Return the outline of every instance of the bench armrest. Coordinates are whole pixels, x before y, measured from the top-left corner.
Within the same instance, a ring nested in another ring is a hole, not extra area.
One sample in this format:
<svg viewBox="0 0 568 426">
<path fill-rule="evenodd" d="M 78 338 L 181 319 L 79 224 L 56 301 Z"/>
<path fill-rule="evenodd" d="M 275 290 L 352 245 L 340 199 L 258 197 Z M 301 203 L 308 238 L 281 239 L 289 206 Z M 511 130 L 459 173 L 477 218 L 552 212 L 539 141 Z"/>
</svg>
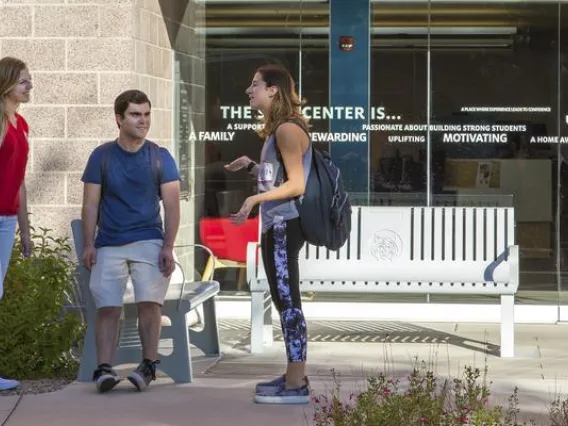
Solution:
<svg viewBox="0 0 568 426">
<path fill-rule="evenodd" d="M 210 257 L 213 261 L 213 270 L 210 278 L 210 282 L 214 280 L 215 263 L 215 257 L 212 251 L 207 247 L 203 245 L 199 244 L 186 244 L 182 245 L 177 245 L 173 248 L 185 248 L 187 247 L 200 248 L 204 250 L 208 253 Z M 182 278 L 181 283 L 182 283 L 181 288 L 178 305 L 179 310 L 179 304 L 181 301 L 184 293 L 185 287 L 186 282 L 187 282 L 184 270 L 181 264 L 176 260 L 175 263 L 179 269 L 181 273 Z M 172 277 L 173 279 L 173 274 Z"/>
<path fill-rule="evenodd" d="M 250 287 L 252 281 L 256 280 L 257 276 L 257 251 L 260 245 L 258 242 L 249 242 L 247 245 L 246 268 L 246 280 Z"/>
</svg>

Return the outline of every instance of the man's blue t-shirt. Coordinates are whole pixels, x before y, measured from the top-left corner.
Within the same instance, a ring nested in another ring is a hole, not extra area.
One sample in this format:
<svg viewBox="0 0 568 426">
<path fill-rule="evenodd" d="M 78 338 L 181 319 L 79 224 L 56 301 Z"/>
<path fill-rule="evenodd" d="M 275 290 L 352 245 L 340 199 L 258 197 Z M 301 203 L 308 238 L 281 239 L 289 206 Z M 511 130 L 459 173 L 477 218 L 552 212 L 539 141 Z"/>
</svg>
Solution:
<svg viewBox="0 0 568 426">
<path fill-rule="evenodd" d="M 160 201 L 151 167 L 150 154 L 150 148 L 147 142 L 136 152 L 127 152 L 116 141 L 107 154 L 106 179 L 102 188 L 97 235 L 95 239 L 95 247 L 112 246 L 117 246 L 148 239 L 164 239 L 164 234 L 160 213 Z M 102 184 L 102 167 L 103 149 L 100 145 L 91 154 L 82 177 L 84 183 Z M 161 184 L 181 179 L 175 161 L 169 152 L 164 148 L 160 147 L 161 169 Z"/>
</svg>

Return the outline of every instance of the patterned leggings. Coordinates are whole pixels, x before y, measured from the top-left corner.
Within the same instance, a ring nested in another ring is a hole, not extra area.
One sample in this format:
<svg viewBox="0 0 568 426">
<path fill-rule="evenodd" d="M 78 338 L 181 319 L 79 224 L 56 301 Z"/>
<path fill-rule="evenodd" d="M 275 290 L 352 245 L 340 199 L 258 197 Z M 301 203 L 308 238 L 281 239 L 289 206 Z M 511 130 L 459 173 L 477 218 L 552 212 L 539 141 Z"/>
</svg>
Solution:
<svg viewBox="0 0 568 426">
<path fill-rule="evenodd" d="M 301 230 L 299 218 L 277 223 L 265 233 L 262 234 L 261 245 L 263 260 L 267 275 L 272 299 L 280 315 L 283 335 L 289 362 L 305 362 L 307 355 L 307 331 L 306 322 L 302 311 L 299 284 L 299 277 L 298 254 L 305 241 Z"/>
</svg>

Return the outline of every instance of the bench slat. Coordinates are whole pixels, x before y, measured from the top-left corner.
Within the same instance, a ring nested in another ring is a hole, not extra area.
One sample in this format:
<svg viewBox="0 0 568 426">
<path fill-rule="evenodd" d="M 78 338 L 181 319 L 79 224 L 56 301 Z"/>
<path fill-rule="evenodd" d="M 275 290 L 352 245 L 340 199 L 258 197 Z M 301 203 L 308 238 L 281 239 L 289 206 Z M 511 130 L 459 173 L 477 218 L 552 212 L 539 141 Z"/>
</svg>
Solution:
<svg viewBox="0 0 568 426">
<path fill-rule="evenodd" d="M 486 233 L 488 238 L 486 245 L 486 259 L 494 259 L 497 257 L 496 252 L 496 243 L 497 239 L 496 230 L 496 211 L 493 209 L 486 209 Z"/>
<path fill-rule="evenodd" d="M 447 209 L 443 207 L 441 208 L 433 209 L 434 222 L 433 231 L 433 237 L 434 241 L 433 248 L 433 259 L 439 261 L 443 260 L 443 256 L 445 252 L 444 229 L 443 222 L 445 218 L 445 213 Z"/>
<path fill-rule="evenodd" d="M 455 240 L 454 236 L 455 214 L 455 209 L 451 208 L 447 208 L 445 211 L 444 222 L 444 247 L 445 247 L 443 260 L 452 260 L 455 255 Z"/>
<path fill-rule="evenodd" d="M 464 230 L 464 222 L 465 212 L 461 209 L 454 209 L 454 216 L 455 226 L 454 224 L 455 234 L 454 240 L 455 254 L 453 260 L 457 261 L 461 261 L 465 260 L 465 251 L 464 249 L 466 241 L 466 238 Z"/>
<path fill-rule="evenodd" d="M 506 216 L 506 210 L 500 209 L 496 211 L 497 220 L 496 239 L 496 244 L 497 256 L 498 256 L 505 251 L 507 247 L 506 232 L 505 220 Z"/>
<path fill-rule="evenodd" d="M 422 220 L 422 208 L 412 208 L 412 219 L 410 226 L 411 226 L 412 244 L 413 248 L 412 255 L 410 258 L 412 260 L 420 260 L 422 256 L 422 235 L 423 231 Z"/>
<path fill-rule="evenodd" d="M 355 217 L 352 219 L 355 223 L 355 225 L 352 224 L 352 229 L 350 241 L 350 255 L 349 259 L 360 259 L 361 247 L 362 244 L 361 239 L 361 231 L 362 221 L 361 217 L 362 213 L 362 209 L 358 207 L 354 213 L 353 213 Z"/>
<path fill-rule="evenodd" d="M 432 260 L 433 258 L 432 246 L 433 238 L 433 231 L 434 231 L 432 226 L 433 222 L 433 217 L 434 209 L 422 209 L 423 221 L 423 255 L 422 260 Z"/>
<path fill-rule="evenodd" d="M 465 216 L 464 220 L 465 230 L 465 255 L 464 260 L 474 260 L 474 222 L 474 209 L 465 209 Z"/>
<path fill-rule="evenodd" d="M 486 260 L 485 256 L 486 252 L 485 250 L 486 246 L 487 237 L 485 230 L 485 208 L 475 208 L 475 217 L 474 221 L 475 225 L 475 246 L 474 250 L 475 254 L 475 258 L 472 260 Z"/>
</svg>

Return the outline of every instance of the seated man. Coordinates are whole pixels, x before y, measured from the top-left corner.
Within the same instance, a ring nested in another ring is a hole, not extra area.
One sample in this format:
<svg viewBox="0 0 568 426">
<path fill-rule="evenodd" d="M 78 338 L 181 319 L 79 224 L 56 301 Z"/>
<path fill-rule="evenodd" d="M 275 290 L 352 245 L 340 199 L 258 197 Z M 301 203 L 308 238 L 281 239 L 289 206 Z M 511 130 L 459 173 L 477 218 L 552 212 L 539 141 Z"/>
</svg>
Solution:
<svg viewBox="0 0 568 426">
<path fill-rule="evenodd" d="M 121 379 L 111 366 L 114 358 L 124 294 L 129 276 L 132 281 L 139 317 L 139 332 L 143 350 L 143 361 L 127 378 L 141 392 L 154 378 L 161 324 L 162 307 L 174 266 L 173 247 L 180 221 L 180 176 L 174 160 L 167 150 L 145 139 L 151 123 L 151 103 L 145 94 L 136 90 L 129 90 L 116 97 L 114 108 L 119 132 L 118 139 L 99 146 L 92 152 L 83 175 L 84 193 L 82 214 L 84 241 L 83 263 L 91 272 L 90 287 L 97 309 L 95 329 L 98 366 L 92 377 L 99 392 L 110 391 Z M 164 208 L 164 225 L 160 215 L 160 197 Z"/>
</svg>

